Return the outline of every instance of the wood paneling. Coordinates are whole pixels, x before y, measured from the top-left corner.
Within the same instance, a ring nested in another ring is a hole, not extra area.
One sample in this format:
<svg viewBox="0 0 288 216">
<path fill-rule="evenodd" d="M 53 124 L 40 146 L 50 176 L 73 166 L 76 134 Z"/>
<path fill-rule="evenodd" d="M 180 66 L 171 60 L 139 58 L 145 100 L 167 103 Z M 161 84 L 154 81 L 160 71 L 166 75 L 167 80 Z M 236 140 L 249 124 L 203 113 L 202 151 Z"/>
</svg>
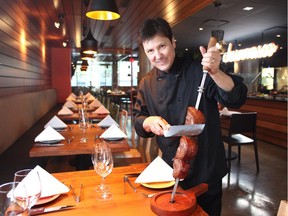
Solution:
<svg viewBox="0 0 288 216">
<path fill-rule="evenodd" d="M 39 27 L 32 16 L 34 10 L 31 6 L 24 4 L 28 1 L 17 1 L 17 5 L 10 1 L 2 0 L 0 6 L 0 13 L 1 17 L 0 22 L 0 36 L 1 40 L 0 45 L 0 97 L 4 97 L 9 95 L 51 88 L 51 68 L 50 70 L 51 61 L 50 50 L 43 39 Z"/>
</svg>

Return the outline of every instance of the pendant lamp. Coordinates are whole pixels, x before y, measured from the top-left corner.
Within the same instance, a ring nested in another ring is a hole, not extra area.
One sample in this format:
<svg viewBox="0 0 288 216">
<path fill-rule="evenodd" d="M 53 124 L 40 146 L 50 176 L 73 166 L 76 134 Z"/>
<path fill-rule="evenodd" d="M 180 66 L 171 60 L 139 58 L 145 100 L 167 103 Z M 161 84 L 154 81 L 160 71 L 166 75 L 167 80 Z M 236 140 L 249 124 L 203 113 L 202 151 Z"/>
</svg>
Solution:
<svg viewBox="0 0 288 216">
<path fill-rule="evenodd" d="M 89 31 L 87 35 L 84 40 L 81 41 L 81 46 L 83 53 L 88 54 L 96 54 L 98 49 L 98 42 L 93 36 L 89 28 Z"/>
<path fill-rule="evenodd" d="M 88 63 L 87 60 L 83 60 L 81 66 L 80 70 L 82 71 L 86 71 L 88 67 Z"/>
<path fill-rule="evenodd" d="M 81 59 L 84 60 L 93 59 L 94 55 L 92 54 L 83 53 L 83 50 L 81 50 Z"/>
<path fill-rule="evenodd" d="M 116 0 L 90 0 L 86 14 L 87 17 L 92 19 L 101 20 L 114 20 L 120 18 L 120 15 L 117 7 Z"/>
</svg>

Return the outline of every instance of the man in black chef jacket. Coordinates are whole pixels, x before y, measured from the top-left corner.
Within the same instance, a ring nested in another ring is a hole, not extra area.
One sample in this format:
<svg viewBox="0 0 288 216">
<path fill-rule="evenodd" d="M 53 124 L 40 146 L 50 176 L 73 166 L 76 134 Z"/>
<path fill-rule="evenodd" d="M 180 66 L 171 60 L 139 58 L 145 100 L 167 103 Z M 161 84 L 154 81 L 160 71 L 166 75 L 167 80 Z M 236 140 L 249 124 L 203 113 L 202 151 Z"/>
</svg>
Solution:
<svg viewBox="0 0 288 216">
<path fill-rule="evenodd" d="M 162 157 L 171 167 L 179 143 L 180 137 L 171 137 L 167 138 L 163 136 L 163 130 L 167 129 L 171 125 L 181 125 L 185 123 L 185 119 L 187 107 L 191 106 L 195 106 L 198 93 L 198 89 L 203 75 L 203 66 L 208 67 L 208 73 L 205 84 L 205 89 L 200 102 L 199 109 L 204 115 L 206 119 L 204 130 L 198 137 L 198 144 L 199 148 L 198 153 L 193 161 L 191 161 L 190 168 L 188 175 L 180 184 L 182 188 L 187 189 L 195 186 L 201 183 L 207 183 L 209 187 L 207 192 L 197 198 L 198 204 L 210 215 L 221 215 L 222 183 L 222 179 L 228 172 L 226 161 L 224 147 L 221 136 L 220 122 L 219 113 L 217 105 L 218 102 L 229 108 L 238 108 L 245 103 L 247 93 L 247 89 L 241 77 L 224 73 L 219 68 L 221 57 L 220 53 L 216 47 L 212 47 L 207 50 L 201 46 L 202 61 L 194 61 L 177 57 L 175 53 L 176 44 L 169 24 L 164 20 L 160 18 L 155 19 L 147 19 L 141 27 L 139 37 L 145 52 L 153 68 L 140 82 L 135 106 L 133 110 L 134 122 L 134 126 L 138 135 L 142 137 L 151 137 L 156 135 L 157 143 L 163 154 Z"/>
</svg>

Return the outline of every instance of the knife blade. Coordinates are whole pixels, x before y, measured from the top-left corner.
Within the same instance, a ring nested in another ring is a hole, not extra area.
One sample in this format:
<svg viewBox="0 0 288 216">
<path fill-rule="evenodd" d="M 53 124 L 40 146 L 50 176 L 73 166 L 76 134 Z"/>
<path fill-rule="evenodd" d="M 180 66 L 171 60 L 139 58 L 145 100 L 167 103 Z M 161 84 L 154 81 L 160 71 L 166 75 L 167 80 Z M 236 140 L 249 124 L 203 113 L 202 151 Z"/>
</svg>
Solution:
<svg viewBox="0 0 288 216">
<path fill-rule="evenodd" d="M 199 134 L 203 131 L 205 124 L 195 124 L 193 125 L 178 125 L 170 126 L 170 128 L 169 129 L 164 131 L 164 135 L 165 137 L 180 136 L 194 136 Z"/>
<path fill-rule="evenodd" d="M 59 206 L 44 208 L 46 207 L 36 208 L 32 208 L 30 211 L 30 215 L 34 215 L 43 214 L 51 212 L 66 210 L 71 209 L 75 207 L 75 205 L 67 205 L 65 206 Z"/>
</svg>

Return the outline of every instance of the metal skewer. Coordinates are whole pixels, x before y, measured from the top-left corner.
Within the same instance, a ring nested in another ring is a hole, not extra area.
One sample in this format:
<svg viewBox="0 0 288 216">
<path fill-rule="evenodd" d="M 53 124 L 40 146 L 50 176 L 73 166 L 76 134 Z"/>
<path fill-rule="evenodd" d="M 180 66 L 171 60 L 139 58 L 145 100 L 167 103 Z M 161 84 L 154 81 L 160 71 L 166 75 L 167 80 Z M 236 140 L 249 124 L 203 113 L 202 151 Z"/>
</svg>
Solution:
<svg viewBox="0 0 288 216">
<path fill-rule="evenodd" d="M 204 68 L 203 66 L 203 74 L 202 78 L 201 83 L 198 89 L 198 93 L 195 108 L 198 109 L 199 107 L 200 102 L 202 95 L 202 94 L 204 91 L 204 86 L 206 78 L 208 72 L 207 68 Z M 170 201 L 171 203 L 175 202 L 174 199 L 175 194 L 178 186 L 179 180 L 179 178 L 176 178 L 175 184 L 173 188 L 171 197 Z M 211 37 L 209 41 L 207 50 L 212 47 L 216 45 L 217 39 L 215 37 Z"/>
</svg>

